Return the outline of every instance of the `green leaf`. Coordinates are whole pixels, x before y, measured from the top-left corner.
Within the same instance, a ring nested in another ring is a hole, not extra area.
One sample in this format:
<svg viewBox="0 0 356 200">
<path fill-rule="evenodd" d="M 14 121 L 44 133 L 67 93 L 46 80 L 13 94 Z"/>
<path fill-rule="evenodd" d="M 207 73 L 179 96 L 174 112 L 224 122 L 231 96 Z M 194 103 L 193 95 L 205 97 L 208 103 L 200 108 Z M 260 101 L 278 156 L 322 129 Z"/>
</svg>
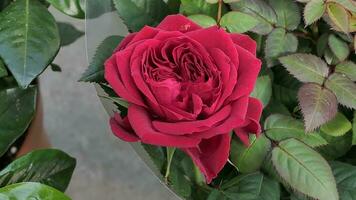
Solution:
<svg viewBox="0 0 356 200">
<path fill-rule="evenodd" d="M 356 12 L 356 4 L 352 1 L 354 0 L 328 0 L 328 2 L 333 2 L 337 3 L 341 5 L 345 8 L 353 12 Z"/>
<path fill-rule="evenodd" d="M 340 5 L 341 4 L 335 3 L 328 3 L 326 7 L 327 7 L 327 12 L 330 19 L 339 29 L 345 33 L 348 33 L 349 31 L 349 15 L 345 8 Z"/>
<path fill-rule="evenodd" d="M 288 56 L 282 57 L 279 59 L 280 61 L 287 70 L 299 80 L 303 82 L 312 82 L 321 84 L 325 81 L 324 80 L 328 75 L 329 71 L 328 67 L 325 62 L 318 57 L 310 54 L 301 54 L 297 53 L 299 54 L 293 54 Z"/>
<path fill-rule="evenodd" d="M 292 0 L 269 0 L 269 5 L 275 10 L 277 17 L 277 26 L 285 28 L 289 30 L 295 30 L 298 26 L 300 23 L 301 19 L 301 15 L 299 7 L 297 3 Z"/>
<path fill-rule="evenodd" d="M 323 33 L 319 38 L 317 42 L 316 48 L 317 46 L 317 54 L 320 58 L 321 57 L 323 56 L 325 52 L 328 47 L 328 45 L 329 33 Z"/>
<path fill-rule="evenodd" d="M 353 132 L 352 139 L 352 145 L 356 145 L 356 110 L 354 113 L 353 124 L 352 128 Z"/>
<path fill-rule="evenodd" d="M 300 89 L 298 93 L 298 98 L 301 110 L 303 114 L 304 118 L 305 130 L 309 132 L 314 130 L 320 126 L 333 119 L 337 113 L 338 105 L 336 97 L 331 91 L 317 84 L 308 83 L 303 85 Z"/>
<path fill-rule="evenodd" d="M 244 173 L 249 173 L 257 171 L 261 166 L 268 152 L 271 147 L 271 142 L 263 135 L 257 138 L 256 137 L 255 135 L 251 135 L 250 138 L 250 145 L 248 146 L 245 145 L 241 142 L 237 140 L 232 140 L 230 152 L 230 159 L 234 165 L 238 168 L 239 172 Z"/>
<path fill-rule="evenodd" d="M 81 8 L 80 0 L 47 0 L 50 4 L 63 13 L 72 17 L 83 19 L 85 18 L 85 13 L 82 7 Z"/>
<path fill-rule="evenodd" d="M 331 50 L 328 46 L 325 50 L 324 54 L 324 58 L 327 64 L 332 65 L 334 65 L 340 62 L 338 58 L 336 56 Z"/>
<path fill-rule="evenodd" d="M 45 150 L 37 150 L 27 154 L 17 159 L 0 172 L 0 187 L 3 187 L 7 185 L 23 182 L 39 182 L 55 188 L 61 191 L 65 191 L 69 183 L 76 164 L 76 160 L 65 153 L 59 150 L 51 149 Z"/>
<path fill-rule="evenodd" d="M 156 146 L 145 144 L 142 143 L 142 145 L 145 150 L 152 159 L 158 170 L 161 171 L 163 168 L 165 164 L 166 156 L 166 154 L 163 147 Z"/>
<path fill-rule="evenodd" d="M 51 70 L 55 72 L 62 72 L 62 70 L 60 66 L 54 63 L 51 63 L 50 66 L 51 66 Z"/>
<path fill-rule="evenodd" d="M 122 18 L 124 22 L 127 26 L 130 31 L 134 32 L 138 31 L 146 25 L 152 26 L 156 26 L 161 22 L 163 18 L 169 14 L 169 9 L 166 3 L 162 0 L 113 0 L 120 17 Z"/>
<path fill-rule="evenodd" d="M 2 60 L 0 58 L 0 78 L 7 76 L 8 74 L 7 70 Z"/>
<path fill-rule="evenodd" d="M 0 11 L 7 7 L 11 2 L 13 0 L 0 0 Z"/>
<path fill-rule="evenodd" d="M 180 13 L 190 16 L 188 15 L 200 14 L 207 15 L 211 17 L 216 18 L 218 10 L 218 4 L 210 4 L 208 3 L 204 0 L 181 0 L 181 1 Z M 223 9 L 223 14 L 226 10 L 226 8 L 225 6 L 221 9 Z"/>
<path fill-rule="evenodd" d="M 332 120 L 325 124 L 321 126 L 321 131 L 331 136 L 337 137 L 345 134 L 349 131 L 351 130 L 352 126 L 351 122 L 341 113 L 339 111 L 336 116 Z"/>
<path fill-rule="evenodd" d="M 13 143 L 26 131 L 29 126 L 31 122 L 35 112 L 37 93 L 37 87 L 30 87 L 26 89 L 14 88 L 7 89 L 0 91 L 0 157 L 4 154 Z"/>
<path fill-rule="evenodd" d="M 214 4 L 219 2 L 219 0 L 205 0 L 207 3 Z"/>
<path fill-rule="evenodd" d="M 110 100 L 115 103 L 125 108 L 128 108 L 129 107 L 129 103 L 125 100 L 119 97 L 105 96 L 99 96 L 102 98 Z"/>
<path fill-rule="evenodd" d="M 228 199 L 223 192 L 216 189 L 212 191 L 209 195 L 207 199 L 208 200 L 226 200 Z"/>
<path fill-rule="evenodd" d="M 181 0 L 166 0 L 168 7 L 170 11 L 170 13 L 179 13 L 180 6 L 181 2 Z"/>
<path fill-rule="evenodd" d="M 332 168 L 336 181 L 340 197 L 341 200 L 345 200 L 349 199 L 351 200 L 356 198 L 356 187 L 355 183 L 356 179 L 356 167 L 349 164 L 344 163 L 340 162 L 331 162 L 330 164 Z"/>
<path fill-rule="evenodd" d="M 191 16 L 187 17 L 199 25 L 206 28 L 209 27 L 213 26 L 217 24 L 215 19 L 211 17 L 206 15 L 197 14 L 195 15 L 189 15 Z"/>
<path fill-rule="evenodd" d="M 261 0 L 243 0 L 234 3 L 230 3 L 232 10 L 236 11 L 245 12 L 243 13 L 249 14 L 255 17 L 259 22 L 260 23 L 251 30 L 251 31 L 255 32 L 259 34 L 265 35 L 269 33 L 273 30 L 273 24 L 277 23 L 277 17 L 275 12 L 265 1 Z"/>
<path fill-rule="evenodd" d="M 285 105 L 290 109 L 293 109 L 298 103 L 297 98 L 297 94 L 298 90 L 300 87 L 301 83 L 295 78 L 284 68 L 280 66 L 276 66 L 278 67 L 273 67 L 274 76 L 273 81 L 273 99 L 279 101 Z"/>
<path fill-rule="evenodd" d="M 7 186 L 3 188 L 0 188 L 0 199 L 7 200 L 35 200 L 69 200 L 71 199 L 61 192 L 53 188 L 39 183 L 34 183 L 28 182 L 26 183 L 20 183 L 12 185 Z"/>
<path fill-rule="evenodd" d="M 287 139 L 287 140 L 280 142 L 278 146 L 273 149 L 272 154 L 272 161 L 278 173 L 291 187 L 299 192 L 316 199 L 339 200 L 335 181 L 330 167 L 323 157 L 305 144 L 295 139 Z"/>
<path fill-rule="evenodd" d="M 330 34 L 329 38 L 328 39 L 328 43 L 330 48 L 333 53 L 340 61 L 344 61 L 348 56 L 350 52 L 348 44 L 337 37 L 333 34 Z"/>
<path fill-rule="evenodd" d="M 268 104 L 271 98 L 272 94 L 272 85 L 271 78 L 267 75 L 263 76 L 261 76 L 257 79 L 255 87 L 253 91 L 250 96 L 259 99 L 263 103 L 264 107 Z"/>
<path fill-rule="evenodd" d="M 59 22 L 57 24 L 59 29 L 61 41 L 61 46 L 66 46 L 74 42 L 79 38 L 84 35 L 84 32 L 81 31 L 77 29 L 71 24 Z"/>
<path fill-rule="evenodd" d="M 326 6 L 324 0 L 310 0 L 306 5 L 304 9 L 304 20 L 306 25 L 309 25 L 315 22 L 320 19 L 323 15 L 326 9 Z"/>
<path fill-rule="evenodd" d="M 171 161 L 171 168 L 167 183 L 177 194 L 185 199 L 192 196 L 192 180 L 194 180 L 194 165 L 191 159 L 184 153 L 178 149 L 174 150 L 171 148 L 166 152 L 167 154 L 167 160 L 170 160 L 170 158 L 173 158 Z M 173 157 L 172 157 L 174 152 L 174 158 Z"/>
<path fill-rule="evenodd" d="M 321 131 L 320 132 L 321 136 L 328 142 L 328 144 L 324 146 L 322 146 L 318 148 L 318 152 L 322 154 L 325 159 L 329 160 L 333 160 L 339 158 L 344 155 L 351 149 L 352 145 L 352 134 L 349 132 L 342 136 L 336 137 L 331 136 Z"/>
<path fill-rule="evenodd" d="M 124 38 L 120 36 L 111 36 L 107 38 L 99 45 L 97 49 L 95 54 L 88 68 L 84 73 L 80 79 L 80 81 L 89 82 L 94 82 L 99 83 L 104 81 L 104 63 L 112 54 L 115 49 L 122 40 Z"/>
<path fill-rule="evenodd" d="M 38 1 L 28 0 L 17 0 L 0 13 L 0 31 L 0 55 L 17 81 L 19 85 L 25 88 L 49 65 L 54 57 L 57 53 L 60 45 L 60 41 L 58 29 L 55 20 L 44 5 Z"/>
<path fill-rule="evenodd" d="M 344 75 L 337 73 L 333 73 L 327 80 L 324 85 L 331 90 L 336 96 L 338 100 L 338 102 L 350 108 L 352 108 L 356 109 L 356 93 L 353 91 L 356 91 L 356 84 L 349 79 L 346 75 Z"/>
<path fill-rule="evenodd" d="M 223 193 L 226 197 L 226 199 L 231 200 L 280 200 L 280 188 L 279 183 L 275 180 L 270 178 L 259 172 L 255 173 L 247 174 L 238 176 L 222 185 Z"/>
<path fill-rule="evenodd" d="M 222 27 L 226 27 L 229 31 L 229 32 L 236 33 L 243 33 L 248 31 L 255 27 L 259 22 L 256 18 L 250 15 L 240 12 L 235 11 L 231 11 L 227 13 L 221 18 L 220 24 Z"/>
<path fill-rule="evenodd" d="M 231 3 L 241 1 L 239 0 L 223 0 L 224 3 Z"/>
<path fill-rule="evenodd" d="M 282 28 L 275 28 L 268 36 L 266 42 L 265 50 L 265 54 L 267 58 L 277 58 L 288 53 L 293 53 L 294 51 L 295 53 L 298 48 L 298 41 L 297 37 L 290 33 L 286 33 L 286 30 Z"/>
<path fill-rule="evenodd" d="M 280 102 L 275 100 L 273 100 L 264 108 L 263 113 L 264 116 L 268 116 L 272 114 L 281 114 L 285 115 L 290 116 L 290 113 L 287 107 Z"/>
<path fill-rule="evenodd" d="M 184 173 L 181 169 L 180 167 L 175 166 L 173 167 L 172 167 L 169 179 L 170 183 L 170 185 L 174 191 L 182 197 L 186 198 L 191 196 L 192 191 L 191 189 L 191 185 L 190 183 L 184 175 Z"/>
<path fill-rule="evenodd" d="M 345 75 L 353 81 L 356 82 L 356 64 L 350 61 L 345 61 L 339 64 L 335 67 L 335 72 L 337 72 Z"/>
<path fill-rule="evenodd" d="M 281 141 L 290 138 L 294 138 L 298 139 L 308 145 L 312 147 L 316 147 L 326 145 L 327 141 L 321 136 L 317 133 L 305 133 L 303 123 L 300 121 L 289 116 L 278 114 L 273 114 L 268 117 L 265 121 L 264 128 L 266 133 L 268 137 L 276 141 Z"/>
</svg>

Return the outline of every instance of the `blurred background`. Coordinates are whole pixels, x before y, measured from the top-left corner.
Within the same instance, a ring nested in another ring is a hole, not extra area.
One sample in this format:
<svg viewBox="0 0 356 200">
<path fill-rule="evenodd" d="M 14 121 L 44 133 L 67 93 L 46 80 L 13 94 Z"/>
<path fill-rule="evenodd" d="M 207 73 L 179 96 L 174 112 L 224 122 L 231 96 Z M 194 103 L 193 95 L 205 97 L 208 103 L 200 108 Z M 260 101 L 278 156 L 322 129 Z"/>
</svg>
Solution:
<svg viewBox="0 0 356 200">
<path fill-rule="evenodd" d="M 99 199 L 106 200 L 171 200 L 178 199 L 166 189 L 146 166 L 136 154 L 129 144 L 124 143 L 112 135 L 108 125 L 108 116 L 101 104 L 96 94 L 94 86 L 86 83 L 82 83 L 76 82 L 87 67 L 87 63 L 85 47 L 85 37 L 82 37 L 71 45 L 66 47 L 62 48 L 54 62 L 62 68 L 62 72 L 54 72 L 50 70 L 46 70 L 40 78 L 41 92 L 43 100 L 44 112 L 44 120 L 45 128 L 53 146 L 62 149 L 77 158 L 77 167 L 74 173 L 72 181 L 67 192 L 74 200 L 95 200 Z M 85 27 L 85 21 L 73 19 L 66 16 L 53 9 L 50 9 L 58 21 L 71 23 L 78 29 L 84 31 Z"/>
</svg>

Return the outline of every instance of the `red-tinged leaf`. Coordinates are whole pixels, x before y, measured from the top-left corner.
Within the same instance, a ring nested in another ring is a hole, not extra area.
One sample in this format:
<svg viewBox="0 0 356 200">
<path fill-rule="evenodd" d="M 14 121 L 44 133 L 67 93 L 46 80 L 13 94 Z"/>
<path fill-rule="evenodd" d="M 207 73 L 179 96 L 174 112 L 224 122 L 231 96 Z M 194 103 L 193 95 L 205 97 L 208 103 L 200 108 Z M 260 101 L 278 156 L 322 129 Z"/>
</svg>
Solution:
<svg viewBox="0 0 356 200">
<path fill-rule="evenodd" d="M 299 90 L 298 95 L 299 102 L 304 118 L 306 131 L 309 132 L 314 130 L 323 124 L 329 121 L 334 118 L 337 112 L 337 100 L 335 95 L 329 90 L 317 84 L 307 83 L 302 86 Z"/>
</svg>

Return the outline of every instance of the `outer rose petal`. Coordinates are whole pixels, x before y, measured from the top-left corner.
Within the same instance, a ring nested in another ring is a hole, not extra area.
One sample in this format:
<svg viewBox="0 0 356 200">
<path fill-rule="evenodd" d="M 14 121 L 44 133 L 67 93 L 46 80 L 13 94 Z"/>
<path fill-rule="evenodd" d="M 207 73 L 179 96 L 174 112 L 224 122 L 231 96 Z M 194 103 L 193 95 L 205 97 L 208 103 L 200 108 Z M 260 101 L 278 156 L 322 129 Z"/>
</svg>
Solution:
<svg viewBox="0 0 356 200">
<path fill-rule="evenodd" d="M 208 130 L 201 132 L 193 134 L 192 137 L 205 138 L 209 138 L 219 134 L 222 134 L 230 131 L 237 127 L 241 127 L 245 121 L 248 107 L 248 96 L 240 98 L 231 104 L 232 106 L 231 114 L 227 119 L 217 126 L 213 127 Z"/>
<path fill-rule="evenodd" d="M 179 31 L 184 33 L 200 29 L 202 29 L 202 27 L 201 27 L 186 17 L 182 15 L 178 14 L 179 15 L 170 15 L 165 18 L 157 27 L 157 28 L 168 31 Z"/>
<path fill-rule="evenodd" d="M 232 33 L 230 34 L 231 38 L 235 44 L 247 50 L 252 53 L 252 54 L 256 56 L 256 50 L 257 46 L 256 42 L 247 35 L 235 33 Z"/>
<path fill-rule="evenodd" d="M 261 66 L 261 61 L 248 51 L 241 47 L 237 45 L 236 46 L 236 47 L 239 57 L 240 62 L 239 62 L 237 82 L 233 92 L 229 99 L 233 101 L 243 96 L 249 96 L 252 91 L 253 91 Z"/>
<path fill-rule="evenodd" d="M 195 147 L 199 144 L 201 140 L 196 138 L 193 138 L 185 136 L 177 136 L 169 135 L 159 132 L 153 128 L 152 124 L 152 120 L 150 118 L 150 114 L 143 108 L 137 105 L 131 104 L 128 109 L 128 118 L 132 127 L 132 128 L 144 144 L 145 143 L 155 145 L 171 147 L 184 148 L 188 148 Z"/>
<path fill-rule="evenodd" d="M 253 98 L 249 98 L 249 104 L 245 123 L 242 127 L 238 127 L 234 129 L 235 134 L 237 135 L 244 144 L 248 146 L 249 144 L 249 139 L 248 135 L 252 133 L 259 134 L 260 134 L 261 130 L 261 128 L 259 122 L 262 113 L 263 107 L 262 103 L 257 99 Z"/>
<path fill-rule="evenodd" d="M 231 113 L 232 110 L 230 105 L 227 105 L 218 112 L 208 118 L 204 120 L 187 121 L 177 122 L 169 122 L 159 121 L 157 120 L 152 123 L 154 128 L 157 130 L 166 134 L 177 135 L 191 134 L 195 132 L 199 132 L 203 131 L 208 130 L 211 128 L 216 124 L 223 122 L 225 119 L 230 117 Z"/>
<path fill-rule="evenodd" d="M 137 33 L 131 33 L 128 35 L 123 39 L 115 50 L 114 53 L 121 50 L 125 49 L 129 43 L 130 43 Z"/>
<path fill-rule="evenodd" d="M 125 85 L 122 78 L 121 77 L 121 73 L 119 72 L 116 60 L 116 56 L 114 55 L 105 62 L 105 78 L 108 82 L 110 86 L 114 89 L 115 93 L 119 95 L 123 98 L 132 103 L 139 104 L 137 105 L 145 106 L 141 98 L 138 97 L 130 94 Z M 128 66 L 120 66 L 123 67 L 130 67 Z"/>
<path fill-rule="evenodd" d="M 115 113 L 115 117 L 111 118 L 110 121 L 110 125 L 113 132 L 116 136 L 123 140 L 127 142 L 137 142 L 140 140 L 137 136 L 133 131 L 128 121 L 127 122 L 127 118 L 122 119 L 120 115 L 117 113 Z"/>
<path fill-rule="evenodd" d="M 187 36 L 195 40 L 205 47 L 207 49 L 217 48 L 223 51 L 231 60 L 233 64 L 237 67 L 238 67 L 239 59 L 238 61 L 239 56 L 235 46 L 236 46 L 233 42 L 229 34 L 227 33 L 222 29 L 216 26 L 215 26 L 204 29 L 202 29 L 186 33 Z"/>
<path fill-rule="evenodd" d="M 202 141 L 197 148 L 193 148 L 183 149 L 192 159 L 199 168 L 206 178 L 206 182 L 209 183 L 214 179 L 223 168 L 228 160 L 230 148 L 230 144 L 231 138 L 229 134 L 227 133 L 203 140 Z"/>
</svg>

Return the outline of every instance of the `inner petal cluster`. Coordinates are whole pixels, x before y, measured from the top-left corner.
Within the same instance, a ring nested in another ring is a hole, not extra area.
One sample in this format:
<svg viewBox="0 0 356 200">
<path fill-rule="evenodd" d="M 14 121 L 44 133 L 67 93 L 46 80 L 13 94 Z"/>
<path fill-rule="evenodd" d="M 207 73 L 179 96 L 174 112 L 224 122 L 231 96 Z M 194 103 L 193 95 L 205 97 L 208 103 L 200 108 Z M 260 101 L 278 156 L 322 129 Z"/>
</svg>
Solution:
<svg viewBox="0 0 356 200">
<path fill-rule="evenodd" d="M 219 97 L 221 89 L 221 74 L 208 52 L 199 44 L 187 38 L 183 37 L 169 39 L 154 47 L 150 47 L 144 52 L 142 62 L 142 73 L 146 82 L 151 88 L 158 102 L 164 105 L 172 105 L 177 109 L 191 114 L 190 120 L 207 117 L 205 110 L 213 105 Z"/>
</svg>

